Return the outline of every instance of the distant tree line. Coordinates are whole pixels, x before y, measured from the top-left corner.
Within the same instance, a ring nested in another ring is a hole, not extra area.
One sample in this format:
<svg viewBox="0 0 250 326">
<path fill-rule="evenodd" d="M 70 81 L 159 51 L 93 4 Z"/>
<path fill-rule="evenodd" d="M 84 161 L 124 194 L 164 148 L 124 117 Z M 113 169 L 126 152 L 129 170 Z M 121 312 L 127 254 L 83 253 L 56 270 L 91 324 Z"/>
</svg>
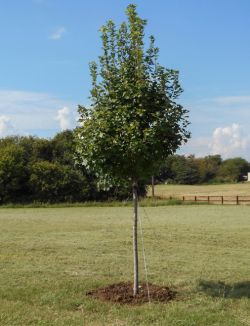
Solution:
<svg viewBox="0 0 250 326">
<path fill-rule="evenodd" d="M 13 136 L 0 139 L 0 204 L 9 203 L 48 202 L 48 203 L 65 202 L 99 201 L 111 199 L 127 199 L 131 197 L 131 189 L 125 184 L 105 190 L 98 190 L 98 179 L 93 175 L 87 173 L 85 169 L 76 165 L 75 160 L 75 152 L 74 135 L 73 131 L 68 130 L 57 134 L 53 139 L 45 139 L 29 136 Z M 146 192 L 146 185 L 140 185 L 140 195 L 143 196 Z"/>
<path fill-rule="evenodd" d="M 0 139 L 0 204 L 7 203 L 49 202 L 49 203 L 66 202 L 98 201 L 111 200 L 115 199 L 122 200 L 131 198 L 131 190 L 129 184 L 124 184 L 105 190 L 99 190 L 98 185 L 98 178 L 90 174 L 81 166 L 76 166 L 75 153 L 74 131 L 68 130 L 57 134 L 53 139 L 45 139 L 29 136 L 13 136 Z M 155 177 L 156 183 L 192 184 L 233 182 L 239 182 L 244 180 L 244 177 L 250 169 L 250 165 L 244 158 L 235 158 L 223 160 L 219 155 L 213 155 L 202 158 L 198 158 L 191 156 L 174 155 L 169 157 L 163 163 L 159 172 Z M 142 197 L 146 194 L 146 185 L 140 185 L 139 192 Z"/>
<path fill-rule="evenodd" d="M 189 156 L 175 155 L 173 156 L 169 156 L 167 160 L 163 164 L 159 173 L 155 177 L 156 182 L 161 183 L 190 184 L 219 183 L 232 183 L 244 181 L 247 174 L 250 170 L 250 163 L 241 157 L 232 158 L 223 160 L 220 155 L 211 155 L 201 158 L 197 158 L 192 155 Z"/>
</svg>

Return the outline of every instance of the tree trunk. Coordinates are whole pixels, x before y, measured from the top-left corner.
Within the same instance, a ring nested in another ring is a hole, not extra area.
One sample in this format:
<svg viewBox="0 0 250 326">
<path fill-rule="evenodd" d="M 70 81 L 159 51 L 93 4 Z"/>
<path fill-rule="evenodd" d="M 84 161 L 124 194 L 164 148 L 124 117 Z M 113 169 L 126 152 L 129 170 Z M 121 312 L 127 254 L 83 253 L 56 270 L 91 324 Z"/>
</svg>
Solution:
<svg viewBox="0 0 250 326">
<path fill-rule="evenodd" d="M 154 199 L 155 194 L 154 189 L 154 177 L 153 175 L 151 179 L 152 187 L 152 196 Z"/>
<path fill-rule="evenodd" d="M 134 278 L 133 295 L 136 296 L 139 292 L 139 276 L 138 257 L 138 249 L 137 234 L 137 230 L 138 210 L 138 190 L 137 185 L 135 182 L 133 185 L 133 195 L 134 215 L 133 234 L 133 243 L 134 263 Z"/>
</svg>

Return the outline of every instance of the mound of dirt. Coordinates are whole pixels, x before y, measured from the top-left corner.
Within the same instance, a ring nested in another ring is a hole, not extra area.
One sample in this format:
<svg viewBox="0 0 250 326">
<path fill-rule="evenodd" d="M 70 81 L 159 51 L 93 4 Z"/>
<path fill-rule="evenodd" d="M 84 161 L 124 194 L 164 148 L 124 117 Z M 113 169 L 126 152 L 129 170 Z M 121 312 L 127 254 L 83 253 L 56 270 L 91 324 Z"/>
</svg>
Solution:
<svg viewBox="0 0 250 326">
<path fill-rule="evenodd" d="M 104 301 L 109 301 L 122 304 L 137 304 L 149 302 L 149 298 L 151 302 L 167 302 L 176 298 L 176 292 L 171 290 L 167 287 L 163 287 L 151 284 L 149 284 L 149 296 L 148 298 L 148 289 L 146 283 L 141 283 L 139 289 L 139 294 L 134 297 L 133 294 L 133 284 L 130 282 L 120 282 L 122 283 L 113 284 L 100 288 L 93 290 L 85 294 Z"/>
</svg>

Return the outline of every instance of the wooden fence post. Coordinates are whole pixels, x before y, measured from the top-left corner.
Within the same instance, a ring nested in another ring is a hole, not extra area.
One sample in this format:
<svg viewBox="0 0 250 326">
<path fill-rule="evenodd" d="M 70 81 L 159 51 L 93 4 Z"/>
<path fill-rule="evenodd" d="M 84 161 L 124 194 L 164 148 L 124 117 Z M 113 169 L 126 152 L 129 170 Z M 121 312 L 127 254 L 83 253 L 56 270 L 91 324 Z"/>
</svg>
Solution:
<svg viewBox="0 0 250 326">
<path fill-rule="evenodd" d="M 236 199 L 236 204 L 239 205 L 239 196 L 237 194 Z"/>
<path fill-rule="evenodd" d="M 224 199 L 222 195 L 221 197 L 221 204 L 223 204 L 224 203 Z"/>
</svg>

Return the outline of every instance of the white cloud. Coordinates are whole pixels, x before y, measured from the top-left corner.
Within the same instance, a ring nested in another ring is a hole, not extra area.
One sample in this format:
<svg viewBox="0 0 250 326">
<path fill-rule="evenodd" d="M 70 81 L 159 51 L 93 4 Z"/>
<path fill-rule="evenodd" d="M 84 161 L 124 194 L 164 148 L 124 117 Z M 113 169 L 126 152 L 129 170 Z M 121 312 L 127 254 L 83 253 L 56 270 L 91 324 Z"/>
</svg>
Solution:
<svg viewBox="0 0 250 326">
<path fill-rule="evenodd" d="M 221 154 L 225 158 L 245 155 L 247 149 L 249 145 L 249 137 L 245 136 L 242 129 L 240 125 L 234 122 L 231 126 L 224 127 L 220 127 L 215 129 L 212 136 L 212 140 L 210 145 L 212 154 Z"/>
<path fill-rule="evenodd" d="M 223 159 L 236 157 L 238 156 L 250 160 L 250 135 L 247 128 L 245 131 L 241 125 L 237 123 L 233 123 L 232 125 L 223 127 L 219 127 L 215 128 L 210 136 L 205 137 L 201 137 L 197 136 L 190 139 L 187 144 L 182 147 L 180 151 L 181 154 L 185 154 L 189 155 L 194 153 L 196 157 L 203 157 L 209 155 L 213 155 L 217 154 L 221 155 Z"/>
<path fill-rule="evenodd" d="M 203 157 L 209 155 L 209 150 L 210 152 L 209 145 L 212 139 L 209 137 L 194 137 L 189 140 L 187 144 L 186 144 L 181 148 L 180 153 L 183 154 L 183 153 L 187 155 L 193 154 L 197 157 Z"/>
<path fill-rule="evenodd" d="M 74 119 L 73 112 L 67 107 L 63 107 L 63 108 L 58 110 L 56 119 L 57 121 L 58 119 L 61 130 L 72 129 L 74 124 Z"/>
<path fill-rule="evenodd" d="M 181 150 L 181 152 L 192 153 L 198 156 L 202 156 L 217 153 L 221 154 L 224 158 L 228 157 L 239 156 L 250 159 L 250 133 L 249 129 L 250 113 L 250 95 L 247 93 L 243 95 L 239 95 L 221 96 L 209 98 L 203 98 L 192 100 L 183 101 L 183 106 L 190 110 L 190 120 L 191 122 L 190 129 L 192 133 L 192 137 L 188 143 Z"/>
<path fill-rule="evenodd" d="M 15 134 L 27 134 L 43 136 L 51 136 L 59 130 L 58 125 L 55 119 L 59 108 L 65 107 L 76 108 L 76 104 L 66 101 L 64 101 L 50 94 L 42 93 L 11 90 L 0 90 L 0 116 L 7 116 L 10 120 L 11 124 L 15 127 Z M 74 127 L 77 124 L 72 121 Z"/>
<path fill-rule="evenodd" d="M 61 27 L 57 27 L 51 34 L 49 38 L 53 40 L 58 40 L 62 39 L 63 36 L 66 32 L 66 28 L 62 26 Z"/>
<path fill-rule="evenodd" d="M 11 122 L 11 119 L 8 117 L 3 115 L 1 116 L 0 117 L 0 137 L 4 137 L 9 135 L 13 135 L 15 132 L 15 130 Z"/>
<path fill-rule="evenodd" d="M 242 105 L 247 104 L 245 105 L 250 105 L 250 96 L 227 96 L 223 97 L 217 97 L 211 100 L 214 102 L 220 105 Z"/>
</svg>

